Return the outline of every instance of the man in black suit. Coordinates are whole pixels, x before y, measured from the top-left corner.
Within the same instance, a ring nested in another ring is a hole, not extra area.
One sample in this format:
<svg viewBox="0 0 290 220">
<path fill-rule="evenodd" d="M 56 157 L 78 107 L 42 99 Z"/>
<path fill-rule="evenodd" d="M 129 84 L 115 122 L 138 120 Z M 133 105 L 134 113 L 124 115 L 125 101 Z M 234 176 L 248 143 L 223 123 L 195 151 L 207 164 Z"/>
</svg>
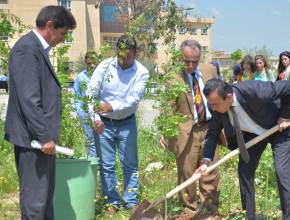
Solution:
<svg viewBox="0 0 290 220">
<path fill-rule="evenodd" d="M 54 219 L 52 203 L 55 185 L 55 146 L 60 136 L 62 111 L 62 89 L 49 59 L 49 49 L 64 41 L 67 31 L 76 27 L 76 23 L 74 17 L 68 10 L 61 6 L 47 6 L 42 9 L 38 15 L 36 21 L 36 28 L 28 34 L 24 36 L 15 44 L 10 53 L 9 62 L 10 84 L 10 90 L 7 114 L 5 125 L 5 140 L 14 144 L 15 157 L 19 180 L 20 188 L 20 199 L 21 219 Z M 43 144 L 41 151 L 31 148 L 31 140 L 36 140 Z"/>
<path fill-rule="evenodd" d="M 246 213 L 248 219 L 256 219 L 255 210 L 255 200 L 254 175 L 261 156 L 268 143 L 272 145 L 275 166 L 283 215 L 283 219 L 290 219 L 290 136 L 290 83 L 285 81 L 274 82 L 248 81 L 232 85 L 230 85 L 223 81 L 216 79 L 212 79 L 207 82 L 203 91 L 209 103 L 212 114 L 212 118 L 210 122 L 204 148 L 204 162 L 195 173 L 200 172 L 204 176 L 209 163 L 214 156 L 215 149 L 217 145 L 220 132 L 223 128 L 228 143 L 228 147 L 232 150 L 241 145 L 238 140 L 238 130 L 242 131 L 241 137 L 245 143 L 279 123 L 279 131 L 248 149 L 248 159 L 246 153 L 240 156 L 238 168 L 242 205 Z M 236 118 L 240 126 L 234 126 Z"/>
</svg>

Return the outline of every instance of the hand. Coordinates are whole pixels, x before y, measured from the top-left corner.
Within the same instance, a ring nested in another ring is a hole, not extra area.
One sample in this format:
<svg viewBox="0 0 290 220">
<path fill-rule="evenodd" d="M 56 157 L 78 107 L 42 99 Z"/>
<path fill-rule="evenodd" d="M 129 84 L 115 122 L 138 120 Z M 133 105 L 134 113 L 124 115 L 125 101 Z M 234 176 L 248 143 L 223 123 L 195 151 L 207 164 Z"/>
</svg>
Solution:
<svg viewBox="0 0 290 220">
<path fill-rule="evenodd" d="M 204 177 L 208 175 L 209 174 L 205 174 L 206 171 L 208 167 L 210 162 L 208 161 L 204 161 L 204 163 L 197 169 L 196 170 L 193 175 L 193 176 L 199 173 L 201 173 L 201 176 Z"/>
<path fill-rule="evenodd" d="M 101 105 L 103 109 L 98 112 L 99 114 L 110 113 L 108 112 L 113 112 L 113 110 L 111 104 L 107 103 L 101 103 L 103 104 L 99 104 Z"/>
<path fill-rule="evenodd" d="M 285 119 L 279 118 L 277 122 L 279 126 L 279 131 L 281 132 L 286 129 L 290 126 L 290 119 Z"/>
<path fill-rule="evenodd" d="M 50 141 L 46 143 L 42 146 L 42 152 L 46 154 L 55 154 L 56 152 L 55 147 L 56 145 L 52 139 L 51 141 Z"/>
<path fill-rule="evenodd" d="M 166 146 L 167 148 L 168 144 L 165 140 L 163 135 L 161 135 L 159 139 L 159 141 L 164 150 L 165 152 L 166 150 Z"/>
<path fill-rule="evenodd" d="M 100 120 L 96 120 L 94 123 L 94 129 L 97 134 L 103 134 L 104 132 L 104 123 Z"/>
</svg>

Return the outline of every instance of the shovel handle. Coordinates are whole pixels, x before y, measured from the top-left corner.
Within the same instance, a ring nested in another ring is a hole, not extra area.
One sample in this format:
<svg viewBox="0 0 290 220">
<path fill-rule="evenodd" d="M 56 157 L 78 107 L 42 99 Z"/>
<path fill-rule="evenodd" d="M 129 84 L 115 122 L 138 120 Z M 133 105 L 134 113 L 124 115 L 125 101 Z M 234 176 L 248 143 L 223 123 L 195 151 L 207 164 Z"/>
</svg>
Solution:
<svg viewBox="0 0 290 220">
<path fill-rule="evenodd" d="M 201 174 L 199 173 L 198 173 L 177 187 L 166 194 L 166 199 L 170 198 L 171 197 L 199 179 L 201 178 Z M 262 140 L 269 136 L 277 131 L 278 131 L 279 127 L 278 124 L 270 129 L 246 143 L 246 147 L 247 149 L 251 147 Z M 225 156 L 218 161 L 214 164 L 208 167 L 205 173 L 209 173 L 215 169 L 219 166 L 232 158 L 240 153 L 239 149 L 235 149 Z"/>
</svg>

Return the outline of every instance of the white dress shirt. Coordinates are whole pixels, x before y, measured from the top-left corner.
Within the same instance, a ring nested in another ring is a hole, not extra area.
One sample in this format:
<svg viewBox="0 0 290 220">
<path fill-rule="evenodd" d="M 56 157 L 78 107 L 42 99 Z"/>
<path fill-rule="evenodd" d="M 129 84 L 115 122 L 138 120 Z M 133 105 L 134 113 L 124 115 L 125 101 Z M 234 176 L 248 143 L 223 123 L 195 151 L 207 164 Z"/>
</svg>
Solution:
<svg viewBox="0 0 290 220">
<path fill-rule="evenodd" d="M 142 64 L 135 60 L 133 64 L 129 69 L 123 70 L 118 63 L 117 57 L 112 57 L 101 62 L 95 70 L 88 85 L 88 88 L 85 95 L 92 96 L 96 96 L 100 103 L 108 103 L 112 105 L 113 112 L 103 114 L 101 115 L 111 119 L 123 119 L 133 114 L 137 110 L 137 105 L 140 101 L 145 91 L 146 86 L 146 82 L 149 77 L 149 72 Z M 92 114 L 92 120 L 100 120 L 100 116 L 97 114 Z M 91 109 L 92 112 L 93 103 Z"/>
<path fill-rule="evenodd" d="M 202 74 L 199 67 L 197 67 L 197 69 L 195 71 L 195 76 L 200 88 L 202 94 L 202 98 L 204 102 L 206 109 L 206 121 L 210 120 L 212 116 L 208 109 L 207 104 L 207 100 L 204 94 L 203 93 L 204 83 L 202 79 Z M 195 103 L 195 95 L 193 89 L 193 76 L 191 74 L 187 73 L 189 81 L 190 81 L 191 89 L 192 90 L 193 102 Z M 195 125 L 198 121 L 198 115 L 197 110 L 195 104 L 194 106 L 194 123 Z"/>
<path fill-rule="evenodd" d="M 266 131 L 265 129 L 264 129 L 253 121 L 248 115 L 242 107 L 238 101 L 236 97 L 235 93 L 233 93 L 233 102 L 232 106 L 233 106 L 238 118 L 240 125 L 242 131 L 247 131 L 245 132 L 253 133 L 259 135 Z M 233 116 L 231 111 L 227 109 L 227 113 L 229 114 L 230 121 L 232 125 L 234 125 L 233 120 Z"/>
<path fill-rule="evenodd" d="M 47 54 L 48 52 L 48 58 L 49 56 L 50 46 L 49 45 L 43 37 L 34 29 L 32 31 L 34 32 L 40 41 L 43 47 L 46 52 Z"/>
</svg>

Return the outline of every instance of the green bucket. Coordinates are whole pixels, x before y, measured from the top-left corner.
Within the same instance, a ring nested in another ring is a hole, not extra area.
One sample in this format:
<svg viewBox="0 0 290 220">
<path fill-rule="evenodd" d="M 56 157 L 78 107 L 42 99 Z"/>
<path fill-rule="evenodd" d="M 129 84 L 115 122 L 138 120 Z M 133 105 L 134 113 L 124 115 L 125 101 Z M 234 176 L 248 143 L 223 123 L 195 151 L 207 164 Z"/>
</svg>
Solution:
<svg viewBox="0 0 290 220">
<path fill-rule="evenodd" d="M 87 159 L 56 159 L 56 185 L 53 202 L 54 208 L 55 220 L 86 220 L 95 219 L 95 203 L 94 201 L 96 197 L 96 182 L 98 166 L 98 158 L 91 158 Z"/>
</svg>

